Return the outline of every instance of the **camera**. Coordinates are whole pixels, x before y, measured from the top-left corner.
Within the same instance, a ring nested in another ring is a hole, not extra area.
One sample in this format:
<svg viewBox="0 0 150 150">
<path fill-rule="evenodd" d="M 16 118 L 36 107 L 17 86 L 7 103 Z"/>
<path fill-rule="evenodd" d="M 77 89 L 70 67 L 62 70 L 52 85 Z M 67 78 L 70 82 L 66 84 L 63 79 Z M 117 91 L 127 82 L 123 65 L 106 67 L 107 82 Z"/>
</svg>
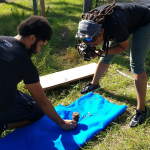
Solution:
<svg viewBox="0 0 150 150">
<path fill-rule="evenodd" d="M 96 47 L 92 47 L 87 45 L 83 43 L 79 43 L 81 44 L 77 44 L 75 48 L 77 49 L 79 53 L 83 58 L 84 61 L 90 61 L 91 59 L 92 54 L 97 54 L 95 53 Z"/>
</svg>

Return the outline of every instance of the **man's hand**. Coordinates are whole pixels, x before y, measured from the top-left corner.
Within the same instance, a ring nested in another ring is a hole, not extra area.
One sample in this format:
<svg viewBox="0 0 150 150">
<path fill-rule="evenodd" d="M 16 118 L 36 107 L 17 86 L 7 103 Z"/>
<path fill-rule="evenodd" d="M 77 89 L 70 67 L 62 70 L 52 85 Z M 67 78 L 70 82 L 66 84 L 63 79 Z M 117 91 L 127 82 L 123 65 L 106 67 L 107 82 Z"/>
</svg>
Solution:
<svg viewBox="0 0 150 150">
<path fill-rule="evenodd" d="M 64 120 L 63 124 L 60 125 L 61 128 L 65 130 L 71 130 L 76 128 L 77 126 L 77 122 L 72 120 Z"/>
</svg>

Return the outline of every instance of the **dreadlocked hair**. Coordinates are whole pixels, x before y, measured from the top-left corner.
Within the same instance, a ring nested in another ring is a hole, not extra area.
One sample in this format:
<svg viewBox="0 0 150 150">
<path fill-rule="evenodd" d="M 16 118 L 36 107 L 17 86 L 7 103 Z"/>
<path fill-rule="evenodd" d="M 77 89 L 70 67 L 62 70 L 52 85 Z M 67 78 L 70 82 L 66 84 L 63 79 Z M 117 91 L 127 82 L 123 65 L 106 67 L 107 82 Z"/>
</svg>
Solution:
<svg viewBox="0 0 150 150">
<path fill-rule="evenodd" d="M 120 6 L 115 6 L 115 0 L 114 1 L 112 5 L 110 5 L 106 6 L 101 12 L 97 9 L 92 10 L 87 12 L 88 13 L 84 13 L 82 16 L 82 20 L 90 20 L 98 24 L 102 24 L 105 30 L 105 20 L 106 16 L 108 16 L 112 14 L 113 14 L 114 10 L 120 9 L 124 9 Z M 108 52 L 109 41 L 109 37 L 106 33 L 106 29 L 104 32 L 104 41 L 103 45 L 102 50 L 106 51 L 106 56 Z"/>
</svg>

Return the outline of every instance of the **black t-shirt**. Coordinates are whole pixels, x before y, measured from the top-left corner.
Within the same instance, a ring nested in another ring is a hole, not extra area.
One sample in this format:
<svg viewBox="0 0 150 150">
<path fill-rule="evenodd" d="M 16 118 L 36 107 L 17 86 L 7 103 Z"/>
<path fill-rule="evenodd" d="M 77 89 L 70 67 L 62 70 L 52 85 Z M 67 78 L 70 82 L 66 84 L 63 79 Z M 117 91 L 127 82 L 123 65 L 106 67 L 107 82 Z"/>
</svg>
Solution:
<svg viewBox="0 0 150 150">
<path fill-rule="evenodd" d="M 148 25 L 150 22 L 150 10 L 145 6 L 140 5 L 133 3 L 117 3 L 114 5 L 119 6 L 120 6 L 124 9 L 119 10 L 121 9 L 114 10 L 114 13 L 109 16 L 106 17 L 105 22 L 105 30 L 107 34 L 110 38 L 110 39 L 114 39 L 117 43 L 126 41 L 129 37 L 129 35 L 133 33 L 139 29 L 140 27 Z M 97 9 L 101 11 L 108 5 L 104 5 L 94 9 Z"/>
<path fill-rule="evenodd" d="M 36 68 L 30 58 L 26 49 L 25 45 L 19 41 L 12 37 L 0 36 L 0 112 L 2 112 L 8 109 L 14 104 L 17 90 L 17 84 L 22 80 L 23 80 L 25 84 L 30 84 L 39 82 L 39 77 L 38 72 Z"/>
</svg>

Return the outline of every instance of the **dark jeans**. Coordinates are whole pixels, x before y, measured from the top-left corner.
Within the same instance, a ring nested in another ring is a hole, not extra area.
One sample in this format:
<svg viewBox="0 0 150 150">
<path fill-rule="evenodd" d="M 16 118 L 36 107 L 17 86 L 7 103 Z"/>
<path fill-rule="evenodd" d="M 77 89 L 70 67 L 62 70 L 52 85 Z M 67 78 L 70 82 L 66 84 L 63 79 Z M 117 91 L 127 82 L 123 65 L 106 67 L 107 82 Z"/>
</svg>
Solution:
<svg viewBox="0 0 150 150">
<path fill-rule="evenodd" d="M 8 110 L 4 112 L 0 113 L 0 133 L 2 129 L 3 131 L 8 127 L 4 127 L 9 123 L 17 123 L 25 121 L 29 121 L 32 122 L 36 121 L 41 118 L 44 114 L 43 112 L 37 104 L 32 97 L 19 91 L 17 91 L 16 101 L 14 105 Z"/>
</svg>

